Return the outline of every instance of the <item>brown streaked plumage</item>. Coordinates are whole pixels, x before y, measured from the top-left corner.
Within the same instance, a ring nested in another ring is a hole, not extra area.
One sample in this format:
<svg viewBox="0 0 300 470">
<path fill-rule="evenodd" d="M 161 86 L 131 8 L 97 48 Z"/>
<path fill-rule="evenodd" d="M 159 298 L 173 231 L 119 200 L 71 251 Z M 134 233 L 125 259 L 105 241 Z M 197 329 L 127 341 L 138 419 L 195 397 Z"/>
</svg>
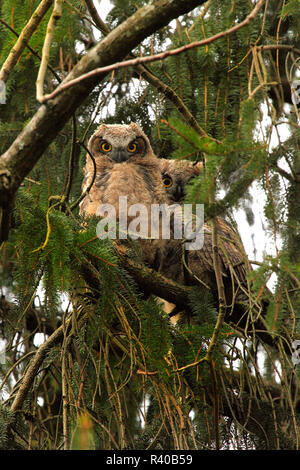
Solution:
<svg viewBox="0 0 300 470">
<path fill-rule="evenodd" d="M 193 285 L 202 284 L 209 288 L 216 295 L 217 290 L 215 273 L 213 263 L 213 232 L 211 223 L 207 221 L 204 225 L 204 243 L 202 248 L 198 250 L 185 250 L 183 245 L 180 241 L 172 240 L 165 246 L 159 272 L 175 281 L 185 285 Z M 223 281 L 227 297 L 226 301 L 229 308 L 236 317 L 240 314 L 240 310 L 235 303 L 248 300 L 248 289 L 247 274 L 251 269 L 243 246 L 240 237 L 231 224 L 221 217 L 216 218 L 218 241 L 218 250 Z M 168 177 L 172 182 L 170 189 L 166 187 L 169 204 L 180 203 L 184 197 L 184 185 L 203 171 L 201 165 L 194 169 L 191 162 L 184 160 L 167 160 L 161 159 L 162 178 Z M 183 186 L 178 192 L 177 183 Z"/>
<path fill-rule="evenodd" d="M 186 186 L 190 180 L 200 174 L 203 170 L 203 166 L 202 162 L 194 162 L 187 160 L 173 160 L 161 158 L 160 160 L 160 164 L 162 175 L 163 183 L 168 197 L 169 203 L 181 203 L 184 201 Z"/>
<path fill-rule="evenodd" d="M 115 207 L 117 219 L 119 215 L 119 196 L 127 196 L 128 207 L 134 204 L 143 204 L 147 209 L 149 217 L 151 204 L 160 204 L 168 201 L 162 182 L 159 161 L 153 152 L 148 138 L 135 122 L 128 125 L 115 124 L 111 125 L 101 124 L 89 141 L 88 147 L 95 160 L 96 168 L 95 180 L 87 195 L 83 199 L 80 206 L 80 214 L 86 217 L 96 215 L 100 204 L 109 204 Z M 141 241 L 139 242 L 147 261 L 151 266 L 159 246 L 158 240 Z M 82 185 L 82 193 L 86 191 L 93 180 L 94 168 L 91 157 L 87 154 L 84 170 L 84 179 Z M 150 231 L 150 220 L 148 220 L 149 227 Z"/>
<path fill-rule="evenodd" d="M 157 158 L 153 152 L 148 139 L 137 124 L 133 123 L 129 125 L 101 125 L 90 139 L 89 144 L 89 149 L 95 159 L 96 167 L 96 178 L 91 189 L 80 205 L 80 214 L 89 215 L 95 215 L 100 203 L 110 203 L 117 208 L 119 196 L 128 196 L 128 204 L 142 203 L 147 206 L 153 203 L 166 202 L 166 197 L 161 180 L 160 171 Z M 82 186 L 82 193 L 86 190 L 92 180 L 94 171 L 91 159 L 88 155 L 84 169 L 84 178 Z M 136 145 L 136 151 L 131 152 L 126 149 L 131 145 Z M 101 146 L 107 146 L 111 146 L 111 150 L 102 151 Z"/>
</svg>

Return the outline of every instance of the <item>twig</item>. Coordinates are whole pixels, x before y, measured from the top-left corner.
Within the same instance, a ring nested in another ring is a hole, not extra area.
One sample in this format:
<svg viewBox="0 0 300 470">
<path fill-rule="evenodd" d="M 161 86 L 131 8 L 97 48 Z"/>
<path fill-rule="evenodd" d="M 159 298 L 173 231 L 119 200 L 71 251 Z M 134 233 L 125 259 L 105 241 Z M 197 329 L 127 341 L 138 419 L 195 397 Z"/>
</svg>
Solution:
<svg viewBox="0 0 300 470">
<path fill-rule="evenodd" d="M 77 130 L 77 125 L 75 113 L 72 117 L 72 139 L 70 155 L 69 160 L 68 170 L 67 181 L 66 186 L 63 192 L 65 196 L 64 202 L 68 202 L 71 190 L 73 179 L 74 169 L 74 165 L 78 143 L 76 142 Z"/>
<path fill-rule="evenodd" d="M 51 210 L 59 205 L 63 202 L 63 198 L 65 197 L 62 197 L 55 203 L 49 207 L 46 214 L 47 230 L 46 237 L 44 243 L 37 248 L 32 251 L 32 253 L 40 251 L 45 249 L 48 243 L 50 237 L 51 231 L 50 214 Z"/>
<path fill-rule="evenodd" d="M 70 340 L 70 337 L 67 336 L 68 324 L 64 319 L 62 326 L 64 330 L 64 337 L 62 346 L 61 351 L 61 356 L 62 366 L 61 370 L 62 390 L 62 398 L 63 406 L 62 404 L 63 409 L 62 413 L 63 425 L 63 430 L 64 450 L 69 450 L 69 434 L 68 417 L 69 405 L 68 388 L 67 373 L 68 365 L 67 357 Z"/>
<path fill-rule="evenodd" d="M 255 46 L 256 48 L 262 51 L 267 50 L 275 50 L 273 49 L 280 50 L 285 50 L 296 53 L 296 54 L 300 55 L 300 49 L 295 48 L 294 46 L 283 44 L 272 44 L 270 45 L 265 45 Z"/>
<path fill-rule="evenodd" d="M 54 0 L 42 0 L 38 7 L 35 11 L 25 27 L 21 33 L 15 45 L 11 50 L 0 71 L 0 80 L 6 82 L 13 68 L 16 64 L 32 35 L 47 12 Z"/>
<path fill-rule="evenodd" d="M 95 24 L 100 30 L 102 32 L 107 35 L 110 31 L 109 27 L 105 24 L 99 15 L 97 10 L 94 5 L 93 0 L 85 0 L 86 5 L 91 16 Z"/>
<path fill-rule="evenodd" d="M 42 58 L 36 82 L 36 97 L 37 101 L 42 102 L 43 98 L 43 88 L 46 71 L 49 58 L 50 48 L 52 40 L 54 33 L 55 25 L 57 21 L 62 15 L 62 0 L 55 0 L 54 8 L 47 27 L 47 32 L 44 43 L 42 53 Z"/>
<path fill-rule="evenodd" d="M 18 365 L 30 356 L 36 353 L 34 352 L 36 351 L 30 351 L 16 361 L 7 372 L 4 377 L 0 385 L 0 390 L 2 389 L 5 384 L 7 380 L 10 375 Z"/>
<path fill-rule="evenodd" d="M 70 211 L 74 210 L 78 205 L 84 198 L 89 192 L 94 183 L 96 176 L 96 163 L 94 158 L 92 154 L 82 141 L 77 142 L 82 146 L 90 157 L 92 161 L 93 167 L 93 176 L 89 186 L 88 187 L 84 192 L 70 207 Z"/>
<path fill-rule="evenodd" d="M 196 47 L 200 47 L 211 43 L 218 39 L 225 37 L 237 31 L 248 24 L 254 19 L 258 12 L 264 4 L 264 0 L 260 0 L 250 14 L 246 18 L 244 21 L 225 31 L 219 33 L 209 38 L 191 43 L 176 49 L 170 50 L 154 55 L 144 57 L 140 57 L 98 68 L 95 69 L 63 84 L 51 93 L 42 97 L 39 101 L 43 103 L 53 98 L 69 88 L 82 81 L 102 73 L 107 73 L 121 68 L 138 65 L 165 59 L 167 57 L 179 54 Z"/>
</svg>

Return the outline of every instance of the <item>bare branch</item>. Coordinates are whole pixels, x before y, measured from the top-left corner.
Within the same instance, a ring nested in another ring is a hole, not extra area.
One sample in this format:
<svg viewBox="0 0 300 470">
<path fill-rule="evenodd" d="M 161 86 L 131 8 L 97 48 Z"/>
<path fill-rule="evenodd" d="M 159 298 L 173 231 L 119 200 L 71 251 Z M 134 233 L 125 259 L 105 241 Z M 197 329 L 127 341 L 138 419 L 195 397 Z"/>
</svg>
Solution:
<svg viewBox="0 0 300 470">
<path fill-rule="evenodd" d="M 61 16 L 62 12 L 62 0 L 55 0 L 54 8 L 51 16 L 47 26 L 47 31 L 43 47 L 42 54 L 42 58 L 36 82 L 36 99 L 41 102 L 43 99 L 43 88 L 49 57 L 51 44 L 54 33 L 55 25 L 57 21 Z"/>
<path fill-rule="evenodd" d="M 103 21 L 99 15 L 97 10 L 94 5 L 93 0 L 85 0 L 86 5 L 91 16 L 95 24 L 104 34 L 108 34 L 110 31 L 110 30 L 106 24 Z"/>
<path fill-rule="evenodd" d="M 20 34 L 17 33 L 15 29 L 11 27 L 8 23 L 1 18 L 0 19 L 0 23 L 1 23 L 8 29 L 18 38 L 20 37 Z M 41 57 L 36 50 L 32 49 L 29 45 L 30 44 L 25 44 L 25 47 L 35 56 L 40 60 L 41 60 Z M 61 80 L 59 76 L 52 67 L 48 64 L 47 67 L 52 73 L 58 81 L 59 82 L 61 82 Z"/>
<path fill-rule="evenodd" d="M 269 45 L 265 45 L 255 46 L 255 48 L 262 51 L 267 50 L 284 50 L 296 53 L 298 55 L 300 55 L 300 49 L 295 48 L 294 46 L 283 44 L 273 44 Z"/>
</svg>

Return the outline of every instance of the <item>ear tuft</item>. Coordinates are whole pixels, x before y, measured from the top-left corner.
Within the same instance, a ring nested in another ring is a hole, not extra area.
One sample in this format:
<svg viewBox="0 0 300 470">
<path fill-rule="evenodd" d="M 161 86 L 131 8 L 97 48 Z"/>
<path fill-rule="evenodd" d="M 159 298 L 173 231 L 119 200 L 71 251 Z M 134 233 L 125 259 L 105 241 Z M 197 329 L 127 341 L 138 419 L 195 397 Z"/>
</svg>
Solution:
<svg viewBox="0 0 300 470">
<path fill-rule="evenodd" d="M 136 123 L 130 123 L 129 127 L 134 130 L 137 131 L 141 131 L 141 130 L 140 126 Z"/>
<path fill-rule="evenodd" d="M 165 173 L 167 168 L 168 168 L 169 164 L 169 160 L 164 158 L 160 158 L 159 161 L 160 168 L 162 173 Z"/>
<path fill-rule="evenodd" d="M 194 173 L 195 175 L 199 175 L 203 170 L 203 166 L 202 162 L 199 162 L 194 165 L 193 166 Z"/>
</svg>

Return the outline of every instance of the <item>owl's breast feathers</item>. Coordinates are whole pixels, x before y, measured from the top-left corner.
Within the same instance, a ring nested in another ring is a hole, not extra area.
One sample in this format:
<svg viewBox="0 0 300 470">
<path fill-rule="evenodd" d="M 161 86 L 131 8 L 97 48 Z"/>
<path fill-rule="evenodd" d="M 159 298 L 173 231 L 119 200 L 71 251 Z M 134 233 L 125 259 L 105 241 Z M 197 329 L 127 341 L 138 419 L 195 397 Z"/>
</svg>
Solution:
<svg viewBox="0 0 300 470">
<path fill-rule="evenodd" d="M 148 158 L 142 158 L 138 161 L 119 163 L 114 163 L 106 159 L 96 159 L 96 175 L 92 186 L 80 205 L 80 213 L 89 216 L 95 215 L 100 204 L 110 204 L 114 206 L 118 215 L 119 197 L 126 196 L 128 205 L 138 204 L 142 204 L 149 210 L 151 204 L 161 204 L 167 202 L 167 197 L 161 179 L 161 173 L 156 158 Z M 85 167 L 85 176 L 82 185 L 82 193 L 88 188 L 93 179 L 94 170 L 92 164 L 88 161 Z"/>
</svg>

